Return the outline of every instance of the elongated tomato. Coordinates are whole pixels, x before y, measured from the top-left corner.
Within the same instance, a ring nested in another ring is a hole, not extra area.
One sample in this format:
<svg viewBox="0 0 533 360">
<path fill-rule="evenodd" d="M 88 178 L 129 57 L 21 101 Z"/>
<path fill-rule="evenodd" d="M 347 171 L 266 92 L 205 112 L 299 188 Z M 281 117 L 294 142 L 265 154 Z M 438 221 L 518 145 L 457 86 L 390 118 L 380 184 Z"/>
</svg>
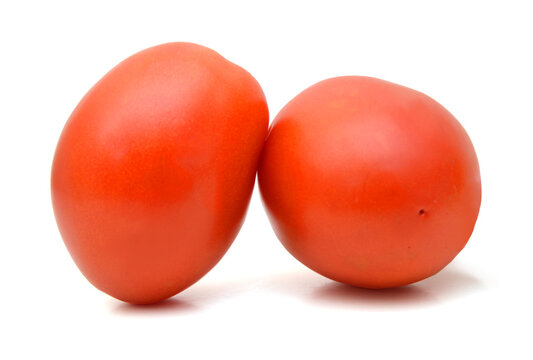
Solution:
<svg viewBox="0 0 533 360">
<path fill-rule="evenodd" d="M 289 102 L 275 118 L 264 149 L 259 169 L 259 184 L 265 207 L 277 235 L 285 247 L 306 266 L 331 279 L 365 288 L 384 288 L 405 285 L 431 276 L 446 266 L 466 244 L 474 228 L 481 200 L 481 187 L 478 161 L 469 137 L 457 120 L 440 104 L 420 92 L 375 78 L 348 76 L 325 80 L 308 88 Z"/>
<path fill-rule="evenodd" d="M 134 303 L 153 303 L 174 295 L 197 281 L 218 262 L 231 244 L 242 225 L 253 187 L 258 159 L 267 133 L 268 111 L 264 95 L 259 85 L 249 73 L 208 48 L 188 43 L 169 43 L 144 50 L 123 61 L 102 78 L 84 97 L 71 115 L 60 137 L 53 162 L 51 183 L 53 206 L 59 230 L 72 257 L 83 274 L 97 288 L 123 301 Z"/>
</svg>

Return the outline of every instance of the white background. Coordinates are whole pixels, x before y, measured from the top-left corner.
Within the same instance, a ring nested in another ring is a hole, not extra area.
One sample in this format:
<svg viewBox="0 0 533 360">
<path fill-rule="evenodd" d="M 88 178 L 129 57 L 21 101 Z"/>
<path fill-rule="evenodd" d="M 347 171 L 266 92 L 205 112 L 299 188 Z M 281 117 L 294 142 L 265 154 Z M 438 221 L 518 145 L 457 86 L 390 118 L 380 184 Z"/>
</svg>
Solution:
<svg viewBox="0 0 533 360">
<path fill-rule="evenodd" d="M 222 1 L 206 3 L 191 1 L 104 2 L 2 1 L 0 7 L 0 242 L 0 358 L 143 359 L 181 358 L 266 359 L 332 358 L 387 359 L 532 358 L 532 297 L 531 286 L 533 242 L 532 220 L 533 143 L 531 139 L 533 116 L 533 11 L 527 8 L 528 2 L 501 1 L 391 2 L 242 2 Z M 283 249 L 271 229 L 255 190 L 246 221 L 232 248 L 218 265 L 198 283 L 165 303 L 148 307 L 136 307 L 119 302 L 93 288 L 79 272 L 64 247 L 53 218 L 49 190 L 50 167 L 55 145 L 67 117 L 87 90 L 116 63 L 143 48 L 170 41 L 189 41 L 208 46 L 250 71 L 262 85 L 268 100 L 272 119 L 284 104 L 305 88 L 322 79 L 340 75 L 370 75 L 422 90 L 448 108 L 462 122 L 477 150 L 482 172 L 483 198 L 478 224 L 468 245 L 449 267 L 432 278 L 408 287 L 386 291 L 368 291 L 335 284 L 302 266 Z"/>
</svg>

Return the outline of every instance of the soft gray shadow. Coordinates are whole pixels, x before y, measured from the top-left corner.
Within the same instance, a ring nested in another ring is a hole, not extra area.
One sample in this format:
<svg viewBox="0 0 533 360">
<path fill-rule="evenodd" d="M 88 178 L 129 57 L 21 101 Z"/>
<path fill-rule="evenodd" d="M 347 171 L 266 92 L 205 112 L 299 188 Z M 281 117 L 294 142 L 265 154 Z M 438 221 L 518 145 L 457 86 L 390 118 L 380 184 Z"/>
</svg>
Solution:
<svg viewBox="0 0 533 360">
<path fill-rule="evenodd" d="M 434 304 L 436 300 L 433 295 L 422 288 L 415 285 L 410 285 L 398 288 L 374 290 L 359 288 L 339 283 L 332 282 L 319 288 L 310 295 L 311 300 L 324 303 L 346 306 L 368 310 L 371 309 L 381 310 L 425 306 Z"/>
<path fill-rule="evenodd" d="M 302 269 L 275 275 L 263 283 L 262 286 L 281 293 L 307 301 L 325 305 L 343 306 L 357 309 L 374 310 L 393 310 L 409 308 L 417 308 L 436 305 L 464 297 L 483 288 L 483 283 L 476 277 L 462 270 L 456 266 L 452 265 L 433 276 L 417 283 L 402 287 L 390 289 L 374 290 L 359 288 L 339 283 L 325 278 L 307 269 Z"/>
<path fill-rule="evenodd" d="M 450 267 L 431 277 L 417 283 L 402 287 L 390 289 L 374 290 L 358 288 L 343 284 L 331 282 L 316 289 L 310 296 L 313 301 L 356 307 L 367 309 L 386 310 L 402 309 L 414 307 L 430 306 L 444 303 L 451 300 L 463 297 L 483 287 L 482 281 L 472 275 L 462 271 L 455 267 Z"/>
<path fill-rule="evenodd" d="M 145 315 L 149 316 L 160 315 L 177 315 L 190 313 L 199 309 L 199 307 L 189 302 L 174 298 L 171 298 L 158 303 L 147 305 L 138 305 L 121 302 L 117 302 L 114 298 L 111 311 L 115 314 L 125 316 L 141 316 Z"/>
<path fill-rule="evenodd" d="M 374 308 L 380 310 L 385 309 L 404 308 L 414 306 L 426 305 L 432 303 L 434 299 L 431 294 L 413 285 L 390 289 L 374 290 L 358 288 L 340 283 L 330 283 L 318 289 L 311 296 L 311 300 L 334 304 L 351 306 L 368 309 Z"/>
</svg>

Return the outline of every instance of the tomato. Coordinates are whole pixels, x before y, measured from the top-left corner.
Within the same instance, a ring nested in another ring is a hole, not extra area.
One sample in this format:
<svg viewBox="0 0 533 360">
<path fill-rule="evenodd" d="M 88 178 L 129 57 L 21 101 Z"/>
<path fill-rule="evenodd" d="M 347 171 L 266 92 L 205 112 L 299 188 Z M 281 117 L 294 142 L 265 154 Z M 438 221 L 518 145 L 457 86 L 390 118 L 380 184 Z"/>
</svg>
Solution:
<svg viewBox="0 0 533 360">
<path fill-rule="evenodd" d="M 445 108 L 424 94 L 396 84 L 369 77 L 347 76 L 322 81 L 305 90 L 289 102 L 275 118 L 265 145 L 260 163 L 258 179 L 263 202 L 276 234 L 288 251 L 309 268 L 333 280 L 365 288 L 386 288 L 406 285 L 433 275 L 445 267 L 465 246 L 474 228 L 481 201 L 480 173 L 476 154 L 468 135 L 459 123 Z"/>
<path fill-rule="evenodd" d="M 241 227 L 253 188 L 258 160 L 268 129 L 268 111 L 265 97 L 259 85 L 249 73 L 208 48 L 188 43 L 169 43 L 144 50 L 126 59 L 108 73 L 85 95 L 68 120 L 59 140 L 53 161 L 51 183 L 53 206 L 59 230 L 72 257 L 83 274 L 97 288 L 123 301 L 140 304 L 157 302 L 178 293 L 198 280 L 219 261 L 230 245 Z"/>
</svg>

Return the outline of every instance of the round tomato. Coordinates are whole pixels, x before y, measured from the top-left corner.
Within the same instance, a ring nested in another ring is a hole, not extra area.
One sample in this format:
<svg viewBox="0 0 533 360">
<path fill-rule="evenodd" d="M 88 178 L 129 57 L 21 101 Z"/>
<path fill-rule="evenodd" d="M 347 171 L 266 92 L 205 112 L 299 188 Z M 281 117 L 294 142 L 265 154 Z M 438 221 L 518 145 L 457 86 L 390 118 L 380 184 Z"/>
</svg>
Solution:
<svg viewBox="0 0 533 360">
<path fill-rule="evenodd" d="M 481 201 L 481 188 L 478 161 L 470 139 L 460 124 L 445 108 L 424 94 L 396 84 L 369 77 L 348 76 L 329 79 L 313 85 L 291 100 L 275 118 L 265 145 L 259 167 L 259 185 L 265 207 L 277 236 L 290 253 L 308 267 L 327 277 L 344 283 L 367 288 L 384 288 L 400 286 L 421 280 L 438 272 L 448 264 L 466 244 L 474 228 Z"/>
<path fill-rule="evenodd" d="M 242 224 L 253 187 L 258 160 L 268 129 L 268 110 L 264 95 L 259 85 L 249 73 L 208 48 L 188 43 L 169 43 L 144 50 L 123 61 L 102 78 L 83 98 L 70 117 L 60 137 L 53 163 L 51 184 L 53 205 L 58 226 L 67 248 L 81 271 L 95 287 L 123 301 L 134 303 L 153 303 L 174 295 L 197 281 L 219 261 L 234 239 Z"/>
</svg>

